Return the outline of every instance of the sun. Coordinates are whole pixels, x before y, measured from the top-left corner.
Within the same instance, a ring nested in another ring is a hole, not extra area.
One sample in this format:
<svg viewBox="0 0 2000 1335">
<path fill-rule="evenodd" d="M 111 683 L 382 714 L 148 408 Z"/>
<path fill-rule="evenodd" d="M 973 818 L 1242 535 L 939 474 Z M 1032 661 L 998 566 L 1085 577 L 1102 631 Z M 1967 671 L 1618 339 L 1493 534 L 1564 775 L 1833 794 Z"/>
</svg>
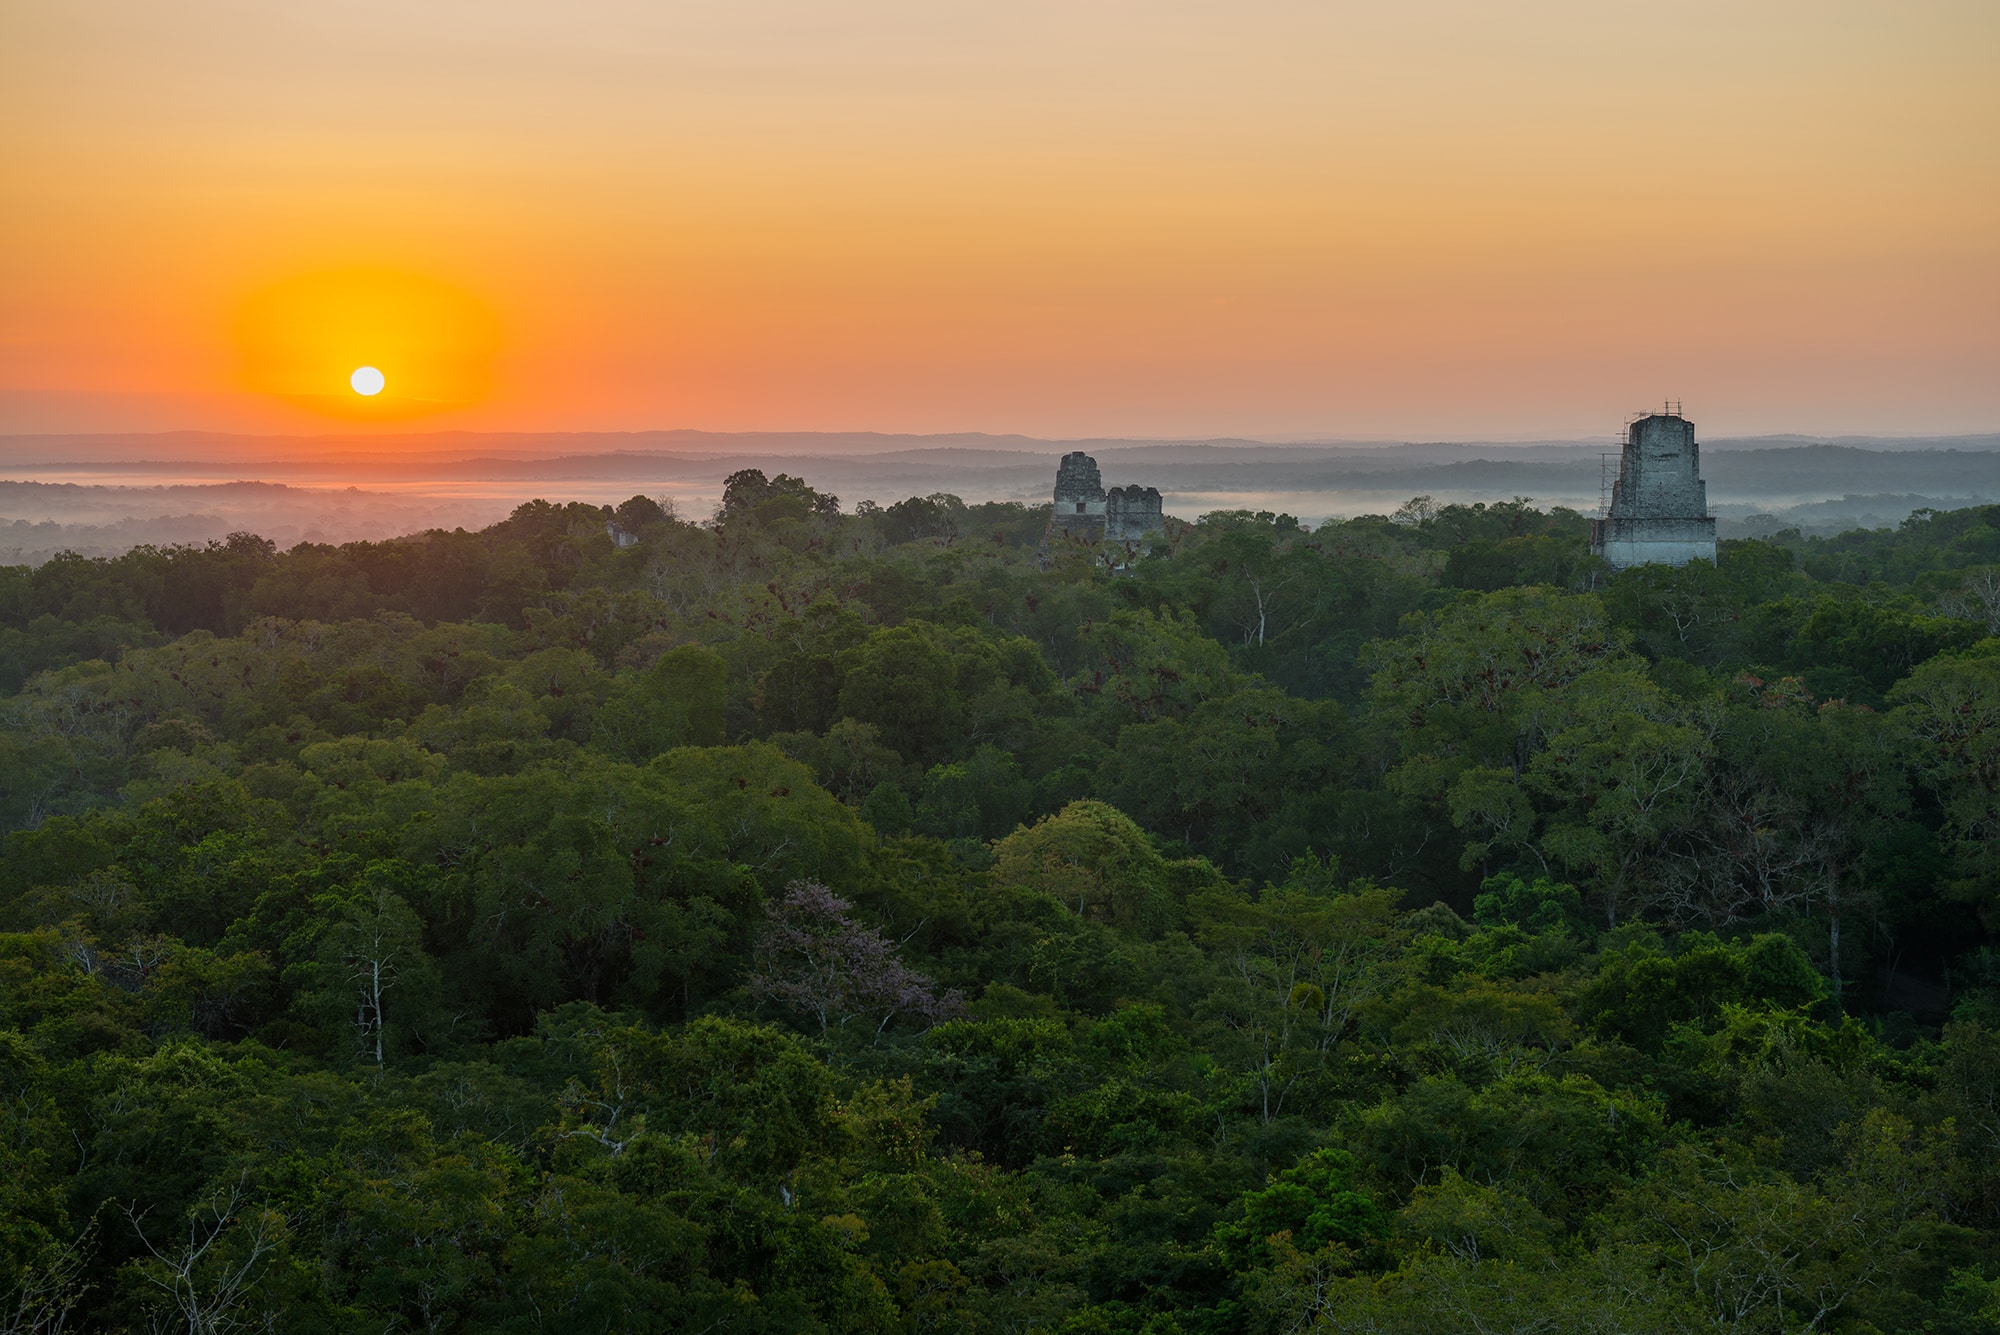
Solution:
<svg viewBox="0 0 2000 1335">
<path fill-rule="evenodd" d="M 272 283 L 249 294 L 239 308 L 233 333 L 242 357 L 241 383 L 248 389 L 284 399 L 318 414 L 355 421 L 393 421 L 451 411 L 482 402 L 492 392 L 494 362 L 501 340 L 498 320 L 486 303 L 465 290 L 432 277 L 394 269 L 355 267 L 308 272 Z M 394 368 L 393 388 L 384 368 Z"/>
</svg>

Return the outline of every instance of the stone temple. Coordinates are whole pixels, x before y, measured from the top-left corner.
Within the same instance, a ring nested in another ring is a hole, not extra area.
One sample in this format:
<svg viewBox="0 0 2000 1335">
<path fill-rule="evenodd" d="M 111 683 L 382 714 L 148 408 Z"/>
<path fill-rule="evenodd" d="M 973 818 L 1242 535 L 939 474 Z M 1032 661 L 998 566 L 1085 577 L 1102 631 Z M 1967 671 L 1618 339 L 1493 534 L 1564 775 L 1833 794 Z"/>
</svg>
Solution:
<svg viewBox="0 0 2000 1335">
<path fill-rule="evenodd" d="M 1092 456 L 1079 451 L 1066 454 L 1060 462 L 1054 488 L 1051 534 L 1068 534 L 1089 541 L 1133 542 L 1165 529 L 1161 494 L 1156 488 L 1131 485 L 1104 490 L 1098 465 Z"/>
<path fill-rule="evenodd" d="M 1694 559 L 1716 560 L 1716 520 L 1709 515 L 1692 423 L 1673 411 L 1643 417 L 1629 425 L 1604 517 L 1592 521 L 1591 551 L 1617 570 L 1644 564 L 1683 565 Z"/>
</svg>

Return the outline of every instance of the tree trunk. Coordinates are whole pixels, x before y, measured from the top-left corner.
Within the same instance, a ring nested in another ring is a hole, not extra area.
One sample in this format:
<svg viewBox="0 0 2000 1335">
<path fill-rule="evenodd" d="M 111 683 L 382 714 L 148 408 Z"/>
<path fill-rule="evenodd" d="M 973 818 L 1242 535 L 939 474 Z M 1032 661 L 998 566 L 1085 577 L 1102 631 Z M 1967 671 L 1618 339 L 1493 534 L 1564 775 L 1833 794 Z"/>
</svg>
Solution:
<svg viewBox="0 0 2000 1335">
<path fill-rule="evenodd" d="M 383 1065 L 383 1032 L 381 962 L 379 958 L 371 962 L 371 1008 L 374 1033 L 374 1056 L 379 1071 Z"/>
</svg>

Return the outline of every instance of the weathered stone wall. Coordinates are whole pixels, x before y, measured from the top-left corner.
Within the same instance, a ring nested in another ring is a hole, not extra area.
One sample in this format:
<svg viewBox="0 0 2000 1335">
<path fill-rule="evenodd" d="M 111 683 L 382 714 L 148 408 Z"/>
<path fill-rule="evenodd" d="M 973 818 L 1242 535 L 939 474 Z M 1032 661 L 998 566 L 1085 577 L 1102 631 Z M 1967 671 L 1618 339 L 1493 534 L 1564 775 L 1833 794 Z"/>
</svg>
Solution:
<svg viewBox="0 0 2000 1335">
<path fill-rule="evenodd" d="M 1715 560 L 1715 520 L 1708 515 L 1705 484 L 1699 475 L 1698 451 L 1692 423 L 1675 414 L 1654 414 L 1633 423 L 1628 429 L 1607 516 L 1592 523 L 1592 550 L 1615 569 L 1650 563 L 1681 565 L 1695 559 Z"/>
<path fill-rule="evenodd" d="M 1080 451 L 1066 454 L 1060 462 L 1054 490 L 1053 529 L 1095 539 L 1103 536 L 1106 520 L 1107 500 L 1097 463 L 1090 455 Z"/>
<path fill-rule="evenodd" d="M 1061 458 L 1054 489 L 1050 536 L 1065 535 L 1090 541 L 1134 542 L 1165 529 L 1162 496 L 1156 488 L 1131 485 L 1104 490 L 1097 462 L 1085 452 L 1073 452 Z"/>
<path fill-rule="evenodd" d="M 1610 512 L 1612 518 L 1708 518 L 1705 484 L 1699 477 L 1699 459 L 1693 424 L 1677 416 L 1653 415 L 1632 424 L 1621 455 L 1619 478 L 1614 489 Z"/>
<path fill-rule="evenodd" d="M 1137 541 L 1152 533 L 1165 531 L 1162 496 L 1156 488 L 1134 485 L 1111 488 L 1107 498 L 1105 538 L 1110 541 Z"/>
<path fill-rule="evenodd" d="M 1715 520 L 1711 519 L 1610 518 L 1593 521 L 1592 550 L 1616 570 L 1642 564 L 1665 564 L 1679 566 L 1696 559 L 1713 561 L 1716 556 Z"/>
</svg>

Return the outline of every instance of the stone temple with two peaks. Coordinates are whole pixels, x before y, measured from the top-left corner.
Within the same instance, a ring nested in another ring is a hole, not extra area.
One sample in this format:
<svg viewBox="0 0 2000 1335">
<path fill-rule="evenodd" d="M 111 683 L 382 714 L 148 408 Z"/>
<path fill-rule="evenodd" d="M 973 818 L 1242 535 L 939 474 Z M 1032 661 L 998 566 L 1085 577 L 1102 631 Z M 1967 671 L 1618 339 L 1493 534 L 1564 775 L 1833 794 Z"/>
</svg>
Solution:
<svg viewBox="0 0 2000 1335">
<path fill-rule="evenodd" d="M 1060 462 L 1054 488 L 1050 536 L 1067 535 L 1093 542 L 1134 542 L 1165 530 L 1162 496 L 1156 488 L 1133 485 L 1104 489 L 1098 465 L 1093 457 L 1081 451 L 1065 454 Z"/>
<path fill-rule="evenodd" d="M 1705 485 L 1699 474 L 1699 456 L 1692 423 L 1681 417 L 1677 409 L 1644 416 L 1628 425 L 1615 482 L 1611 485 L 1603 516 L 1592 521 L 1591 550 L 1615 570 L 1646 564 L 1686 565 L 1690 560 L 1716 560 L 1716 520 L 1708 514 Z"/>
</svg>

